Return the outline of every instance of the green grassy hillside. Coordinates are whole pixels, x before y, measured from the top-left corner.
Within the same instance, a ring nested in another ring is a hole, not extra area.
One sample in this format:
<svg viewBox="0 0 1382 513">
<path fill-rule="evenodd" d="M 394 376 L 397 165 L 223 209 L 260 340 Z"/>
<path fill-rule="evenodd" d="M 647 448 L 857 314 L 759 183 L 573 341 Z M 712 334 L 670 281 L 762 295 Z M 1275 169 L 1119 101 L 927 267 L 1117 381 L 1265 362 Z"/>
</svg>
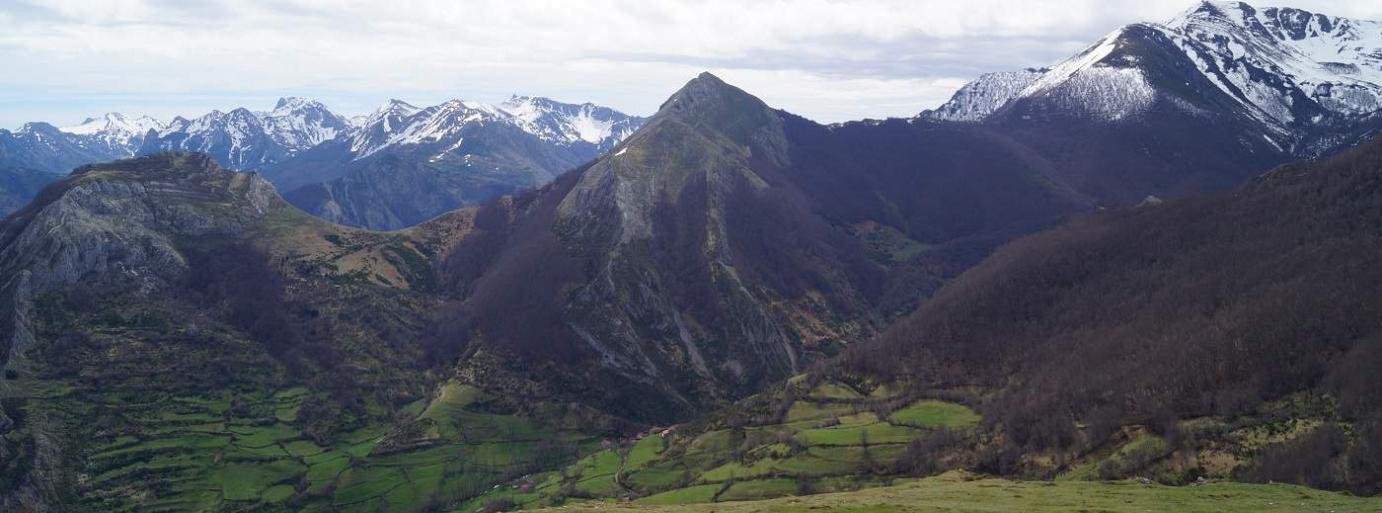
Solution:
<svg viewBox="0 0 1382 513">
<path fill-rule="evenodd" d="M 1064 513 L 1072 511 L 1118 513 L 1172 512 L 1183 513 L 1281 513 L 1311 511 L 1341 513 L 1382 511 L 1382 500 L 1362 498 L 1288 485 L 1255 485 L 1235 483 L 1215 483 L 1190 487 L 1171 487 L 1141 484 L 1133 481 L 1101 482 L 1024 482 L 999 479 L 978 479 L 959 473 L 950 473 L 941 476 L 899 483 L 893 486 L 848 492 L 731 503 L 657 505 L 642 501 L 627 502 L 595 501 L 566 505 L 559 509 L 564 512 L 644 511 L 662 513 L 766 513 L 808 511 L 826 511 L 840 513 L 941 513 Z"/>
<path fill-rule="evenodd" d="M 881 387 L 863 388 L 837 382 L 801 379 L 756 396 L 700 422 L 667 428 L 655 428 L 633 439 L 604 441 L 603 448 L 567 467 L 520 478 L 459 506 L 455 512 L 505 505 L 532 507 L 603 498 L 635 499 L 645 504 L 750 500 L 874 487 L 889 483 L 898 475 L 914 471 L 911 464 L 924 451 L 928 457 L 943 452 L 956 452 L 979 442 L 979 413 L 959 402 L 917 397 Z"/>
</svg>

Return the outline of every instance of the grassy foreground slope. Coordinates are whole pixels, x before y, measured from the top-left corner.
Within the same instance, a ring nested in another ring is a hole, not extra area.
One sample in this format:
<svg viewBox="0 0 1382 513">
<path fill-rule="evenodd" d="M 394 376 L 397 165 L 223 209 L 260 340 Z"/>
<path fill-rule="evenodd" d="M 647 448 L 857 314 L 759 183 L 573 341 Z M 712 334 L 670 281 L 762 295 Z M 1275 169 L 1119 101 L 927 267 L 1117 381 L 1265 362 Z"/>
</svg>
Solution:
<svg viewBox="0 0 1382 513">
<path fill-rule="evenodd" d="M 963 457 L 967 447 L 977 442 L 978 413 L 961 403 L 914 396 L 904 391 L 878 387 L 862 387 L 802 377 L 738 403 L 734 407 L 689 424 L 654 429 L 636 438 L 604 441 L 602 448 L 563 468 L 529 475 L 502 485 L 455 508 L 455 512 L 492 511 L 514 507 L 531 508 L 605 498 L 634 499 L 643 504 L 749 501 L 796 495 L 853 490 L 884 485 L 906 475 L 939 473 L 939 465 Z M 925 459 L 932 466 L 917 470 L 913 462 Z"/>
<path fill-rule="evenodd" d="M 1382 500 L 1356 497 L 1290 485 L 1259 485 L 1219 482 L 1196 486 L 1174 487 L 1141 484 L 1135 481 L 1099 482 L 1053 482 L 1015 481 L 988 478 L 977 479 L 961 472 L 951 472 L 940 476 L 903 482 L 893 486 L 856 491 L 743 502 L 655 505 L 640 502 L 588 502 L 563 506 L 563 512 L 645 511 L 667 513 L 763 513 L 809 511 L 849 512 L 853 513 L 932 512 L 1038 513 L 1083 511 L 1119 513 L 1147 512 L 1216 513 L 1248 512 L 1259 513 L 1312 511 L 1341 513 L 1382 511 Z"/>
</svg>

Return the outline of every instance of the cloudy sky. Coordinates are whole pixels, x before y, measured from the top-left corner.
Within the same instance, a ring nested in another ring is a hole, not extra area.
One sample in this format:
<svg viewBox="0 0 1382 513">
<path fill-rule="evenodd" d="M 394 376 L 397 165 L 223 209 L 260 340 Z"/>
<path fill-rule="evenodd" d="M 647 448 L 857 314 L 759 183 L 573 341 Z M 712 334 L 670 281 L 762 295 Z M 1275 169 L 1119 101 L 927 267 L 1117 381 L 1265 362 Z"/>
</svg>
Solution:
<svg viewBox="0 0 1382 513">
<path fill-rule="evenodd" d="M 767 1 L 739 0 L 383 1 L 245 0 L 200 2 L 193 0 L 0 0 L 0 127 L 12 128 L 32 119 L 68 124 L 105 111 L 189 116 L 241 106 L 268 110 L 279 95 L 311 96 L 346 115 L 364 114 L 392 97 L 427 106 L 452 98 L 497 102 L 514 93 L 599 103 L 637 114 L 650 114 L 669 93 L 700 71 L 709 70 L 776 106 L 822 121 L 910 115 L 942 102 L 958 87 L 981 72 L 1052 64 L 1126 22 L 1164 20 L 1191 6 L 1190 0 L 823 0 Z M 1336 15 L 1382 19 L 1382 2 L 1375 0 L 1287 0 L 1291 5 Z"/>
</svg>

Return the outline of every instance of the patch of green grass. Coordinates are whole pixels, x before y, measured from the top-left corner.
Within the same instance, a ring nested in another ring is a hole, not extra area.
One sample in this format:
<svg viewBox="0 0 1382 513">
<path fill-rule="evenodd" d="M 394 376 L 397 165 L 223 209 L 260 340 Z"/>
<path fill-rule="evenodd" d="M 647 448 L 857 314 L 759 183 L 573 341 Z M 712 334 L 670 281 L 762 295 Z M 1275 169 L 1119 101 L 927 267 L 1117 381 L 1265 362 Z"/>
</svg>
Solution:
<svg viewBox="0 0 1382 513">
<path fill-rule="evenodd" d="M 402 470 L 394 467 L 357 467 L 348 469 L 341 474 L 334 498 L 335 504 L 344 505 L 363 503 L 381 496 L 408 482 Z"/>
<path fill-rule="evenodd" d="M 664 448 L 664 441 L 661 436 L 654 435 L 647 436 L 637 441 L 630 449 L 625 461 L 624 467 L 626 470 L 638 468 L 656 460 L 661 452 Z"/>
<path fill-rule="evenodd" d="M 716 431 L 709 431 L 698 436 L 688 444 L 687 454 L 706 453 L 713 453 L 731 450 L 732 441 L 732 437 L 729 431 L 725 430 L 720 430 Z"/>
<path fill-rule="evenodd" d="M 732 501 L 757 500 L 787 496 L 796 494 L 798 487 L 795 480 L 785 479 L 766 479 L 762 480 L 737 481 L 727 490 L 718 497 L 718 501 Z"/>
<path fill-rule="evenodd" d="M 619 455 L 615 452 L 611 450 L 604 450 L 591 455 L 583 459 L 578 463 L 577 467 L 584 478 L 606 475 L 613 475 L 619 468 L 621 461 Z"/>
<path fill-rule="evenodd" d="M 448 461 L 462 457 L 462 446 L 454 445 L 442 446 L 372 457 L 369 462 L 373 465 L 408 467 L 417 467 L 442 464 Z"/>
<path fill-rule="evenodd" d="M 226 447 L 230 441 L 229 437 L 200 434 L 186 434 L 186 435 L 155 439 L 145 442 L 120 448 L 115 450 L 99 453 L 93 456 L 92 461 L 98 462 L 150 455 L 161 452 L 174 452 L 203 449 L 214 449 Z"/>
<path fill-rule="evenodd" d="M 335 481 L 336 477 L 349 465 L 350 461 L 347 457 L 342 456 L 318 462 L 310 465 L 307 472 L 307 477 L 313 491 L 318 491 Z"/>
<path fill-rule="evenodd" d="M 859 445 L 865 440 L 871 444 L 907 443 L 921 434 L 918 430 L 904 426 L 899 426 L 883 423 L 876 423 L 869 425 L 840 426 L 836 427 L 804 430 L 796 435 L 797 439 L 808 445 Z"/>
<path fill-rule="evenodd" d="M 304 457 L 313 456 L 321 453 L 325 450 L 311 441 L 301 440 L 297 440 L 283 444 L 287 451 L 294 457 Z"/>
<path fill-rule="evenodd" d="M 702 473 L 700 477 L 704 482 L 720 482 L 730 479 L 750 479 L 769 475 L 777 471 L 775 460 L 765 459 L 746 465 L 736 462 L 730 462 Z"/>
<path fill-rule="evenodd" d="M 854 413 L 854 409 L 850 405 L 841 403 L 818 403 L 808 400 L 796 400 L 789 409 L 786 418 L 787 422 L 792 423 L 805 421 L 822 420 L 833 417 L 850 415 Z"/>
<path fill-rule="evenodd" d="M 578 481 L 576 485 L 578 489 L 585 491 L 594 496 L 610 496 L 617 495 L 621 490 L 618 484 L 615 480 L 613 474 L 602 474 L 592 477 L 588 477 Z"/>
<path fill-rule="evenodd" d="M 644 468 L 627 474 L 624 481 L 631 486 L 643 490 L 661 490 L 673 487 L 688 477 L 686 470 L 676 462 L 667 462 Z"/>
<path fill-rule="evenodd" d="M 703 503 L 710 502 L 722 487 L 718 484 L 692 486 L 669 491 L 638 499 L 635 503 L 646 505 L 663 505 L 680 504 Z"/>
<path fill-rule="evenodd" d="M 295 491 L 293 486 L 285 484 L 280 484 L 269 487 L 261 495 L 261 501 L 268 503 L 278 503 L 283 501 L 294 495 Z"/>
<path fill-rule="evenodd" d="M 940 427 L 949 428 L 962 428 L 977 425 L 981 418 L 979 414 L 969 407 L 960 404 L 935 400 L 921 400 L 906 407 L 891 413 L 889 418 L 892 422 L 910 426 L 930 428 Z"/>
<path fill-rule="evenodd" d="M 236 426 L 229 430 L 235 434 L 234 441 L 235 445 L 246 448 L 263 447 L 274 445 L 280 441 L 290 440 L 302 436 L 297 430 L 288 425 L 279 423 L 266 426 Z"/>
<path fill-rule="evenodd" d="M 305 468 L 295 462 L 287 460 L 269 462 L 241 463 L 221 465 L 214 469 L 212 477 L 213 481 L 220 484 L 225 499 L 236 501 L 251 501 L 259 499 L 263 492 L 272 485 L 289 481 L 305 472 Z"/>
<path fill-rule="evenodd" d="M 817 455 L 809 453 L 803 453 L 778 462 L 773 466 L 780 471 L 794 475 L 808 475 L 815 476 L 851 473 L 859 470 L 862 459 L 854 460 L 844 460 L 823 458 Z"/>
</svg>

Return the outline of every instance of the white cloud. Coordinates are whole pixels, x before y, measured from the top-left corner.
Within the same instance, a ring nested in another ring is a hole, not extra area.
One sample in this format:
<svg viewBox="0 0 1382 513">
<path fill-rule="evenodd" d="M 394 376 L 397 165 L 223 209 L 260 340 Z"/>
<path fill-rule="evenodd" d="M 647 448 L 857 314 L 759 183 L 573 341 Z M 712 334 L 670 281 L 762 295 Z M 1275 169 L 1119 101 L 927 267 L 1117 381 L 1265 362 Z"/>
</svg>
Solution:
<svg viewBox="0 0 1382 513">
<path fill-rule="evenodd" d="M 360 112 L 392 96 L 424 103 L 455 97 L 494 101 L 512 92 L 603 103 L 636 113 L 648 113 L 685 80 L 707 68 L 778 106 L 823 121 L 911 114 L 939 103 L 965 80 L 983 71 L 1050 64 L 1125 22 L 1165 19 L 1190 5 L 1183 0 L 1022 0 L 728 1 L 615 0 L 557 1 L 373 1 L 267 0 L 199 2 L 164 0 L 36 0 L 18 3 L 0 1 L 0 59 L 9 69 L 0 79 L 0 126 L 12 126 L 35 117 L 66 123 L 107 108 L 130 108 L 159 115 L 193 114 L 250 101 L 264 108 L 279 94 L 315 95 L 342 111 Z M 1379 2 L 1303 0 L 1295 4 L 1340 15 L 1382 17 Z"/>
</svg>

